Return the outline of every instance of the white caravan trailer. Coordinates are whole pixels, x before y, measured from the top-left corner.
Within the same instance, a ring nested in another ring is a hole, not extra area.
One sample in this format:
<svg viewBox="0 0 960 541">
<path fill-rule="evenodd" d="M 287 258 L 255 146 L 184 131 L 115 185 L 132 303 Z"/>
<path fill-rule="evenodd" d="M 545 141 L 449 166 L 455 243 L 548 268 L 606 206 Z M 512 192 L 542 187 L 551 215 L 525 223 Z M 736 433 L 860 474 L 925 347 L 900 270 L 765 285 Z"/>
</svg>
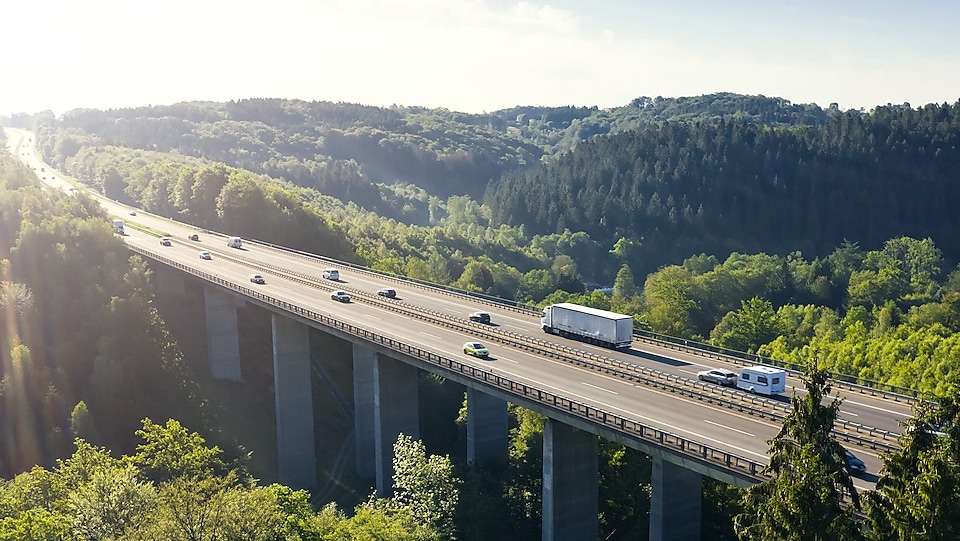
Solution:
<svg viewBox="0 0 960 541">
<path fill-rule="evenodd" d="M 782 369 L 760 365 L 746 367 L 741 370 L 737 380 L 737 387 L 752 393 L 756 393 L 766 395 L 773 395 L 781 393 L 785 391 L 785 386 L 786 372 Z"/>
</svg>

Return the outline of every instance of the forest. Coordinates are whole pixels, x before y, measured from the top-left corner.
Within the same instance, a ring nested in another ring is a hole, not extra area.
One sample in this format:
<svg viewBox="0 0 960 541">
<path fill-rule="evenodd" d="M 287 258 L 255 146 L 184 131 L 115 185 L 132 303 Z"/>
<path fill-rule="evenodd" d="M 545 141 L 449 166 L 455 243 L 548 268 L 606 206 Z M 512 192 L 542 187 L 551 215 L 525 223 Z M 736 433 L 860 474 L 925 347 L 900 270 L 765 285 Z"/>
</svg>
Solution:
<svg viewBox="0 0 960 541">
<path fill-rule="evenodd" d="M 960 105 L 881 106 L 867 112 L 800 106 L 772 98 L 719 94 L 694 98 L 641 98 L 616 109 L 522 107 L 478 116 L 435 110 L 272 100 L 186 104 L 115 111 L 85 111 L 1 120 L 9 125 L 34 128 L 44 158 L 97 191 L 161 215 L 366 265 L 382 271 L 536 306 L 567 301 L 633 314 L 639 328 L 811 367 L 809 385 L 818 385 L 820 371 L 918 390 L 942 407 L 918 412 L 915 430 L 886 464 L 892 479 L 865 502 L 869 526 L 844 511 L 851 497 L 824 441 L 807 441 L 803 418 L 770 450 L 786 457 L 775 481 L 752 492 L 707 483 L 704 494 L 704 539 L 764 539 L 774 525 L 753 524 L 745 517 L 774 489 L 816 516 L 836 516 L 821 538 L 928 539 L 955 516 L 957 437 L 925 439 L 924 426 L 955 426 L 953 402 L 960 373 L 960 275 L 953 237 Z M 0 475 L 5 478 L 38 466 L 55 470 L 88 440 L 127 457 L 137 454 L 136 433 L 143 419 L 179 419 L 214 439 L 237 469 L 244 463 L 244 448 L 216 429 L 201 383 L 150 300 L 150 267 L 126 256 L 87 199 L 50 197 L 34 188 L 35 176 L 6 161 L 3 304 L 17 307 L 25 334 L 5 337 L 2 405 L 27 400 L 31 417 L 9 407 L 0 410 L 3 430 L 28 430 L 28 449 L 2 449 Z M 512 409 L 511 464 L 499 475 L 479 475 L 460 464 L 452 445 L 431 446 L 431 453 L 450 454 L 465 508 L 492 509 L 511 517 L 502 530 L 462 517 L 455 521 L 459 539 L 538 537 L 538 420 Z M 601 461 L 601 539 L 644 538 L 647 511 L 641 487 L 649 486 L 649 459 L 618 446 L 604 444 Z M 138 402 L 116 390 L 115 383 L 159 378 L 178 391 L 126 408 L 109 408 L 103 401 Z M 954 497 L 928 497 L 917 516 L 894 516 L 901 498 L 934 490 Z M 824 469 L 827 486 L 801 486 L 798 466 Z M 77 297 L 62 276 L 78 276 L 102 286 Z M 142 343 L 116 331 L 137 321 L 151 323 Z M 796 516 L 791 532 L 814 527 Z M 103 249 L 95 255 L 78 248 L 92 242 Z M 67 267 L 47 277 L 49 260 Z M 91 311 L 105 315 L 92 320 L 70 316 Z M 22 516 L 0 506 L 0 516 Z M 131 361 L 155 358 L 148 368 Z M 594 288 L 612 284 L 612 295 Z"/>
</svg>

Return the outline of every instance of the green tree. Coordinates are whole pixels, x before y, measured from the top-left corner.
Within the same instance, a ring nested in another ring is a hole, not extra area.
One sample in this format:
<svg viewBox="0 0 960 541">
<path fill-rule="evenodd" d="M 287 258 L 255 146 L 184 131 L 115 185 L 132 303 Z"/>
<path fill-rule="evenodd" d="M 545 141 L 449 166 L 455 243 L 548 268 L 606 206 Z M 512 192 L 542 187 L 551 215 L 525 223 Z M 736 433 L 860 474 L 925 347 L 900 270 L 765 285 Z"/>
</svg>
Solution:
<svg viewBox="0 0 960 541">
<path fill-rule="evenodd" d="M 534 269 L 524 273 L 520 280 L 516 296 L 516 300 L 523 302 L 537 302 L 556 289 L 556 282 L 554 277 L 550 271 L 546 269 Z"/>
<path fill-rule="evenodd" d="M 866 510 L 869 523 L 869 538 L 879 541 L 946 541 L 960 538 L 960 437 L 960 407 L 955 387 L 953 392 L 933 402 L 921 402 L 905 425 L 899 448 L 883 457 L 883 469 L 873 492 L 866 496 Z"/>
<path fill-rule="evenodd" d="M 158 425 L 148 418 L 142 421 L 143 428 L 135 433 L 145 441 L 137 446 L 137 453 L 130 459 L 151 479 L 158 483 L 182 477 L 204 478 L 225 472 L 226 466 L 219 456 L 223 453 L 219 447 L 207 447 L 203 437 L 186 429 L 178 421 L 171 419 L 164 425 Z"/>
<path fill-rule="evenodd" d="M 433 455 L 427 456 L 426 449 L 422 442 L 413 440 L 411 437 L 400 434 L 394 446 L 393 473 L 394 499 L 402 505 L 409 508 L 418 522 L 431 525 L 443 539 L 456 540 L 456 527 L 454 520 L 459 502 L 459 494 L 460 480 L 453 475 L 453 469 L 450 458 Z"/>
<path fill-rule="evenodd" d="M 99 435 L 97 431 L 95 422 L 84 401 L 81 400 L 77 403 L 72 412 L 70 417 L 71 427 L 71 432 L 74 438 L 79 438 L 94 443 L 99 442 Z"/>
<path fill-rule="evenodd" d="M 763 345 L 775 339 L 780 333 L 780 328 L 776 313 L 771 302 L 754 297 L 748 301 L 744 301 L 740 310 L 728 313 L 711 333 L 711 340 L 717 345 L 734 350 L 746 352 L 755 352 Z"/>
<path fill-rule="evenodd" d="M 793 541 L 857 540 L 862 538 L 853 511 L 859 508 L 859 498 L 845 463 L 844 448 L 830 435 L 842 401 L 838 396 L 824 403 L 831 390 L 827 373 L 812 363 L 802 378 L 807 392 L 802 396 L 795 393 L 791 400 L 792 408 L 777 435 L 770 441 L 770 462 L 766 470 L 773 478 L 747 488 L 744 493 L 743 512 L 735 518 L 735 529 L 740 539 L 751 540 L 779 539 Z"/>
<path fill-rule="evenodd" d="M 72 532 L 80 539 L 88 540 L 103 539 L 120 539 L 129 533 L 136 533 L 152 520 L 157 504 L 157 495 L 153 485 L 141 480 L 137 469 L 132 464 L 114 468 L 100 468 L 95 471 L 91 479 L 69 495 L 69 499 L 73 523 Z"/>
<path fill-rule="evenodd" d="M 628 301 L 638 294 L 638 291 L 635 283 L 633 274 L 628 264 L 623 264 L 620 268 L 614 282 L 614 302 L 621 302 Z"/>
</svg>

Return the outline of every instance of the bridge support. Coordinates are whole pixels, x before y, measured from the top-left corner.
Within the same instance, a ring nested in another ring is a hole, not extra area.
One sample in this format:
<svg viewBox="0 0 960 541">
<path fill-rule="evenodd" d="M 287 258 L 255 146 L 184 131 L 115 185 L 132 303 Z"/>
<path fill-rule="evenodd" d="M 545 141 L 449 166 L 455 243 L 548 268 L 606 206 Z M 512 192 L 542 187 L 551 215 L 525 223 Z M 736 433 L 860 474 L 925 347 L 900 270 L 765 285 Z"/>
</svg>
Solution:
<svg viewBox="0 0 960 541">
<path fill-rule="evenodd" d="M 415 439 L 420 439 L 419 425 L 417 368 L 382 355 L 378 355 L 374 364 L 373 382 L 374 388 L 374 407 L 376 482 L 378 496 L 385 497 L 392 495 L 393 447 L 400 433 Z"/>
<path fill-rule="evenodd" d="M 547 541 L 578 541 L 597 538 L 599 530 L 598 517 L 598 487 L 599 441 L 596 435 L 572 427 L 561 422 L 548 418 L 544 424 L 543 453 L 542 540 Z"/>
<path fill-rule="evenodd" d="M 468 462 L 491 464 L 505 464 L 508 459 L 508 449 L 509 441 L 507 405 L 505 400 L 492 396 L 467 386 L 467 458 Z"/>
<path fill-rule="evenodd" d="M 272 316 L 273 357 L 279 472 L 279 482 L 295 489 L 307 489 L 316 487 L 316 460 L 313 421 L 313 411 L 308 327 L 304 324 L 275 313 Z"/>
<path fill-rule="evenodd" d="M 353 368 L 355 457 L 356 475 L 367 480 L 376 477 L 376 443 L 374 411 L 375 402 L 374 389 L 374 367 L 377 357 L 376 351 L 360 342 L 352 342 Z"/>
<path fill-rule="evenodd" d="M 208 356 L 208 360 L 213 378 L 236 381 L 241 381 L 238 328 L 237 324 L 236 301 L 233 296 L 217 288 L 204 286 L 204 297 Z"/>
<path fill-rule="evenodd" d="M 649 540 L 654 541 L 674 541 L 699 540 L 701 536 L 702 475 L 654 456 L 652 464 L 650 527 Z"/>
</svg>

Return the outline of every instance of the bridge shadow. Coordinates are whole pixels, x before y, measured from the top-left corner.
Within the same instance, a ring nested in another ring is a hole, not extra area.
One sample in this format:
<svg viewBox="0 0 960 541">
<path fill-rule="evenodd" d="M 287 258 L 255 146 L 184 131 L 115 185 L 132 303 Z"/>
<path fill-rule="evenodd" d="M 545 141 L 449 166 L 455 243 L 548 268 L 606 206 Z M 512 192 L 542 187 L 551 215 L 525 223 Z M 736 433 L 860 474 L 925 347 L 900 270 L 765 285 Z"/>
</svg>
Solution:
<svg viewBox="0 0 960 541">
<path fill-rule="evenodd" d="M 632 349 L 625 349 L 620 351 L 629 355 L 672 366 L 689 366 L 693 364 L 689 362 L 665 357 L 651 353 L 638 350 L 630 348 Z"/>
</svg>

